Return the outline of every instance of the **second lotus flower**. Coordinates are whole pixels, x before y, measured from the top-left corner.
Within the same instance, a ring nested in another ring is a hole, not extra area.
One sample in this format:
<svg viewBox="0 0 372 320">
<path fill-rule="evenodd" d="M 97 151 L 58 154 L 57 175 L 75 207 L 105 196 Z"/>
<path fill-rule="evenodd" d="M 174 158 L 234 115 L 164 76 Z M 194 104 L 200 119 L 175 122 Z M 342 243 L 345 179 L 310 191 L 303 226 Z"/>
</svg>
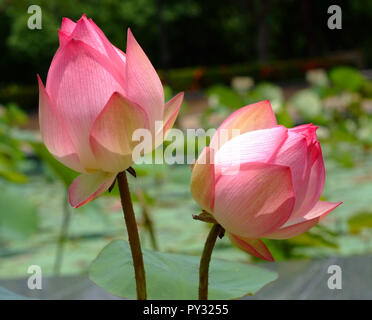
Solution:
<svg viewBox="0 0 372 320">
<path fill-rule="evenodd" d="M 150 149 L 156 148 L 155 141 L 162 141 L 166 131 L 172 127 L 179 111 L 183 98 L 182 92 L 165 104 L 162 84 L 153 66 L 129 30 L 127 37 L 127 49 L 125 53 L 113 46 L 93 21 L 84 16 L 76 23 L 64 17 L 59 33 L 60 45 L 54 57 L 49 70 L 45 89 L 39 77 L 39 112 L 40 128 L 45 145 L 54 157 L 65 165 L 82 174 L 75 179 L 69 189 L 70 204 L 76 208 L 95 198 L 108 189 L 113 182 L 118 172 L 125 170 L 136 160 L 131 156 L 135 144 L 132 140 L 132 134 L 137 129 L 148 129 L 154 139 Z M 162 121 L 164 125 L 158 130 L 155 125 L 155 121 Z"/>
<path fill-rule="evenodd" d="M 216 220 L 226 231 L 232 242 L 250 254 L 272 262 L 273 256 L 260 238 L 279 239 L 286 239 L 297 236 L 311 228 L 342 202 L 333 202 L 319 201 L 325 182 L 325 171 L 321 148 L 316 135 L 316 127 L 310 124 L 289 129 L 278 125 L 269 101 L 263 101 L 243 108 L 230 115 L 221 125 L 211 140 L 210 147 L 206 147 L 193 167 L 191 185 L 192 195 L 202 208 L 213 215 Z M 233 137 L 232 130 L 240 130 L 240 135 Z"/>
</svg>

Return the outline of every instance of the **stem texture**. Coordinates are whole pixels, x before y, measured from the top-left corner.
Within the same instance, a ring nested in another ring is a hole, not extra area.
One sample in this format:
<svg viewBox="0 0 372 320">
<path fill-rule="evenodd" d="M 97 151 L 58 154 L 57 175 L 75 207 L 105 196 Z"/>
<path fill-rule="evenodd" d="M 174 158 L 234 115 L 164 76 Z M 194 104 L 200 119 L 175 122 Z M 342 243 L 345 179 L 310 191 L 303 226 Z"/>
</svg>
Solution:
<svg viewBox="0 0 372 320">
<path fill-rule="evenodd" d="M 218 224 L 214 224 L 210 231 L 206 241 L 204 247 L 200 262 L 199 273 L 199 300 L 208 300 L 208 287 L 209 267 L 212 253 L 218 236 L 223 233 L 224 229 Z"/>
<path fill-rule="evenodd" d="M 125 171 L 119 173 L 117 177 L 123 211 L 128 234 L 128 238 L 131 250 L 135 274 L 137 297 L 138 300 L 147 300 L 146 283 L 145 272 L 143 259 L 139 236 L 134 212 L 132 203 L 127 179 Z"/>
</svg>

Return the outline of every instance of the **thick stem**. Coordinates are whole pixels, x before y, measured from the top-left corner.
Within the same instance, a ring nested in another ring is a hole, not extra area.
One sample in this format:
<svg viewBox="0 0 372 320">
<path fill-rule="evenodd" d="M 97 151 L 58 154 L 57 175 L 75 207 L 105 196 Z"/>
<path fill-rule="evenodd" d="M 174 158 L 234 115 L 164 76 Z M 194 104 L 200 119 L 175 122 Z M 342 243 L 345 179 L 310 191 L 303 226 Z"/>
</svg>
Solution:
<svg viewBox="0 0 372 320">
<path fill-rule="evenodd" d="M 132 203 L 127 179 L 125 172 L 120 172 L 117 177 L 123 211 L 128 234 L 128 238 L 131 250 L 135 274 L 137 297 L 138 300 L 147 300 L 146 286 L 146 282 L 144 265 L 142 253 L 139 236 Z"/>
<path fill-rule="evenodd" d="M 56 257 L 54 267 L 54 275 L 59 276 L 61 271 L 62 263 L 63 260 L 65 241 L 66 242 L 68 235 L 68 231 L 70 223 L 71 215 L 71 214 L 68 203 L 68 193 L 66 189 L 64 200 L 63 198 L 63 219 L 62 223 L 58 240 L 56 255 Z"/>
<path fill-rule="evenodd" d="M 217 237 L 223 233 L 224 229 L 218 224 L 214 224 L 210 231 L 206 241 L 204 247 L 200 262 L 199 273 L 199 300 L 208 300 L 208 284 L 209 268 L 212 252 L 214 248 L 216 241 Z"/>
</svg>

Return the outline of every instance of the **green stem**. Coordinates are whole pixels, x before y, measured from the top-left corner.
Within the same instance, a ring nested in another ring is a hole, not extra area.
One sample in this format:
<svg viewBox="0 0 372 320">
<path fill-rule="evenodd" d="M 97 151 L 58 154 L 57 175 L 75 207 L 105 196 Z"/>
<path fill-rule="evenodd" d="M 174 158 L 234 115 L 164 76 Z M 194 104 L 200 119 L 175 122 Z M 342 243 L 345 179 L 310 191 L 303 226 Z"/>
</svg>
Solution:
<svg viewBox="0 0 372 320">
<path fill-rule="evenodd" d="M 225 230 L 218 224 L 214 224 L 210 231 L 206 241 L 204 247 L 200 262 L 199 273 L 199 300 L 208 300 L 208 286 L 209 268 L 212 252 L 214 248 L 217 237 Z"/>
<path fill-rule="evenodd" d="M 132 203 L 127 179 L 125 171 L 119 173 L 117 177 L 123 211 L 128 234 L 128 238 L 131 250 L 135 274 L 137 297 L 138 300 L 147 300 L 146 286 L 146 282 L 144 265 L 142 253 L 138 231 L 134 212 Z"/>
</svg>

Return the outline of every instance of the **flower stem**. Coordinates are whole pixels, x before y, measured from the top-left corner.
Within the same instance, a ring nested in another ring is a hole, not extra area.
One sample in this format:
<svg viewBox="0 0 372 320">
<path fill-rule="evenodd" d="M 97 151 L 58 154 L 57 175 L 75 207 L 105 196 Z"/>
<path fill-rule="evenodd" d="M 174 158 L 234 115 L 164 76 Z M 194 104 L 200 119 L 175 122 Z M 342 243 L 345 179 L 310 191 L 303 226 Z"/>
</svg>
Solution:
<svg viewBox="0 0 372 320">
<path fill-rule="evenodd" d="M 135 274 L 137 297 L 138 300 L 147 300 L 146 286 L 146 282 L 144 265 L 142 253 L 139 236 L 132 203 L 127 179 L 125 172 L 120 172 L 117 177 L 123 211 L 128 234 L 128 238 L 131 250 Z"/>
<path fill-rule="evenodd" d="M 208 284 L 209 268 L 212 252 L 214 248 L 216 241 L 217 237 L 224 233 L 224 229 L 218 224 L 214 224 L 210 231 L 206 241 L 204 247 L 200 262 L 199 273 L 199 300 L 208 300 Z"/>
</svg>

